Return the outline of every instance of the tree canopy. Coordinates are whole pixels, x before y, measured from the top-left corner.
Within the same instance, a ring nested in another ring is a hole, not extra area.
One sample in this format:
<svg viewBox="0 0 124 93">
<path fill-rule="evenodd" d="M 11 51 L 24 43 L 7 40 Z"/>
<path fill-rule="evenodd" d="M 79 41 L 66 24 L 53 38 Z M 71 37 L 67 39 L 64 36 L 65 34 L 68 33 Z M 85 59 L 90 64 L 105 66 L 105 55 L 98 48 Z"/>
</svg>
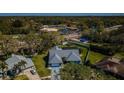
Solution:
<svg viewBox="0 0 124 93">
<path fill-rule="evenodd" d="M 111 80 L 116 79 L 116 78 L 110 75 L 109 75 L 102 71 L 91 68 L 89 66 L 77 64 L 71 63 L 67 63 L 69 64 L 65 64 L 64 68 L 61 69 L 61 74 L 60 72 L 61 78 L 61 79 L 68 80 L 93 80 L 91 79 L 96 80 Z"/>
</svg>

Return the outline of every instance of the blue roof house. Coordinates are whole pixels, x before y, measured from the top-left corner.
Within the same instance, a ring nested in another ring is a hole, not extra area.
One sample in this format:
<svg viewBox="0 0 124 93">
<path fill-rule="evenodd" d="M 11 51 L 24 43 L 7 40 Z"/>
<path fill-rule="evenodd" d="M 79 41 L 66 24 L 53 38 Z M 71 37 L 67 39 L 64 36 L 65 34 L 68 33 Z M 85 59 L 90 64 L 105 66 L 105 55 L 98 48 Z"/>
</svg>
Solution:
<svg viewBox="0 0 124 93">
<path fill-rule="evenodd" d="M 53 47 L 50 51 L 49 49 L 49 59 L 48 63 L 50 67 L 57 67 L 62 66 L 60 65 L 68 62 L 72 62 L 77 63 L 79 64 L 81 61 L 81 59 L 79 53 L 79 49 L 62 49 L 57 46 Z"/>
</svg>

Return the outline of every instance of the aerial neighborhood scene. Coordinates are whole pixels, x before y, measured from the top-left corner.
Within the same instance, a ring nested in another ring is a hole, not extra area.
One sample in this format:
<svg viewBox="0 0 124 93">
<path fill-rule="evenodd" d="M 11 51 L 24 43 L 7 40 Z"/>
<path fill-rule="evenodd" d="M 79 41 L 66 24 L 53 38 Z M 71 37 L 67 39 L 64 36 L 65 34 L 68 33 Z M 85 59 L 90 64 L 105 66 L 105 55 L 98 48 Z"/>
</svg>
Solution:
<svg viewBox="0 0 124 93">
<path fill-rule="evenodd" d="M 124 78 L 124 16 L 0 16 L 0 80 L 123 80 Z"/>
</svg>

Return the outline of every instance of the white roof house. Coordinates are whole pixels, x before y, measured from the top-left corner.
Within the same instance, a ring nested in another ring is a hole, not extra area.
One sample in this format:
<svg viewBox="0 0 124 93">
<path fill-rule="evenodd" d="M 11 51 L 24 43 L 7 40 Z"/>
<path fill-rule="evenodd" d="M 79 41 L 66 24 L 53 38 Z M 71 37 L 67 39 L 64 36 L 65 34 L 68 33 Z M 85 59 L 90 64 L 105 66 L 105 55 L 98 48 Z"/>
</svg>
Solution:
<svg viewBox="0 0 124 93">
<path fill-rule="evenodd" d="M 22 61 L 25 61 L 26 63 L 25 67 L 26 65 L 26 69 L 27 68 L 34 66 L 33 62 L 32 62 L 31 58 L 27 58 L 23 56 L 19 55 L 17 55 L 11 54 L 13 55 L 4 62 L 8 65 L 8 69 L 12 69 L 13 68 L 15 64 L 17 64 Z"/>
</svg>

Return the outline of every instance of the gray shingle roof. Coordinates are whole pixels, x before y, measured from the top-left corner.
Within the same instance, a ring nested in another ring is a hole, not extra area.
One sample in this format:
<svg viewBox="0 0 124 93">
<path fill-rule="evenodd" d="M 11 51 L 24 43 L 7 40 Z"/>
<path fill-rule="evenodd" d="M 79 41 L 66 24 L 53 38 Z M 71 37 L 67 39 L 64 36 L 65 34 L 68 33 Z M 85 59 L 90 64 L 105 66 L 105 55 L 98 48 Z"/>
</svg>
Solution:
<svg viewBox="0 0 124 93">
<path fill-rule="evenodd" d="M 57 46 L 55 46 L 50 50 L 63 50 Z"/>
<path fill-rule="evenodd" d="M 20 63 L 18 62 L 25 61 L 27 63 L 26 66 L 26 68 L 34 66 L 34 65 L 31 59 L 29 58 L 23 57 L 25 56 L 17 55 L 12 55 L 12 57 L 7 59 L 5 62 L 8 66 L 8 69 L 12 69 L 14 65 Z"/>
<path fill-rule="evenodd" d="M 62 59 L 55 53 L 53 57 L 50 59 L 49 63 L 62 63 Z"/>
<path fill-rule="evenodd" d="M 73 52 L 71 52 L 67 58 L 66 60 L 69 61 L 81 61 L 80 57 L 78 56 Z"/>
<path fill-rule="evenodd" d="M 53 49 L 49 50 L 49 63 L 61 63 L 60 58 L 62 61 L 62 58 L 64 58 L 68 61 L 81 61 L 79 53 L 79 50 L 77 49 L 64 49 L 62 50 L 61 48 L 57 49 L 59 48 L 54 49 L 56 48 L 51 48 Z M 56 59 L 55 62 L 54 62 L 50 60 L 54 57 L 56 58 L 53 59 Z M 54 55 L 55 55 L 57 56 L 55 57 Z"/>
</svg>

